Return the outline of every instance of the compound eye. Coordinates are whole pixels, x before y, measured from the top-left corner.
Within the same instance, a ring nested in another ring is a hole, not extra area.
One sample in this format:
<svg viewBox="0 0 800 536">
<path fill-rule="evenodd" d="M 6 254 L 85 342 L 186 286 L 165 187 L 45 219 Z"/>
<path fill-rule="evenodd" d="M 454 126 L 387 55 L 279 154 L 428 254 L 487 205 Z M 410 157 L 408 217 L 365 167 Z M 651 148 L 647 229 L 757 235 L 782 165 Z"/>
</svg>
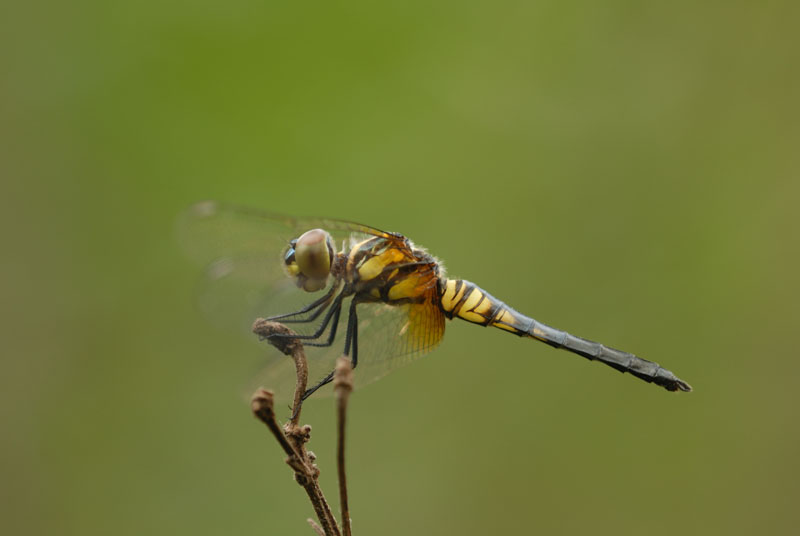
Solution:
<svg viewBox="0 0 800 536">
<path fill-rule="evenodd" d="M 286 252 L 284 258 L 284 263 L 288 274 L 293 277 L 297 277 L 300 272 L 297 263 L 296 263 L 294 246 L 292 245 Z"/>
<path fill-rule="evenodd" d="M 315 280 L 325 280 L 330 272 L 333 252 L 332 252 L 330 235 L 322 229 L 313 229 L 305 233 L 298 238 L 294 248 L 295 254 L 295 260 L 301 273 L 310 279 Z"/>
</svg>

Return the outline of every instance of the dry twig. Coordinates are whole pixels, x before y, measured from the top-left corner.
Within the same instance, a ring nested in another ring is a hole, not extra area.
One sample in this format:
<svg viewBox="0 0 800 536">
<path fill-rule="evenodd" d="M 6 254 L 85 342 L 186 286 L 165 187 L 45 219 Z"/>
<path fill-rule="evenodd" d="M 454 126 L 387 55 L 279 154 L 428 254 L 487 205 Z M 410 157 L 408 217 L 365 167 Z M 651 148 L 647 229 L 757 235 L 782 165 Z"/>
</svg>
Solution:
<svg viewBox="0 0 800 536">
<path fill-rule="evenodd" d="M 350 360 L 345 357 L 341 357 L 337 361 L 334 378 L 334 386 L 337 404 L 337 460 L 342 526 L 344 536 L 351 536 L 351 527 L 347 493 L 345 467 L 345 434 L 346 412 L 349 395 L 353 388 L 353 370 Z"/>
<path fill-rule="evenodd" d="M 253 324 L 253 331 L 285 354 L 291 356 L 295 363 L 297 378 L 291 419 L 281 428 L 277 422 L 274 410 L 274 396 L 271 391 L 260 389 L 253 396 L 251 406 L 254 415 L 266 424 L 287 455 L 286 463 L 295 471 L 295 479 L 305 490 L 317 515 L 319 525 L 309 518 L 310 527 L 318 534 L 329 536 L 341 536 L 342 533 L 318 483 L 319 470 L 314 463 L 316 457 L 304 447 L 309 440 L 311 429 L 309 425 L 298 425 L 303 396 L 309 375 L 303 344 L 292 336 L 297 334 L 282 324 L 259 319 Z M 334 387 L 336 391 L 338 432 L 337 445 L 337 460 L 344 535 L 351 536 L 344 464 L 344 430 L 347 402 L 352 386 L 352 369 L 347 359 L 340 359 L 337 365 Z M 270 337 L 276 334 L 289 335 L 289 337 Z"/>
</svg>

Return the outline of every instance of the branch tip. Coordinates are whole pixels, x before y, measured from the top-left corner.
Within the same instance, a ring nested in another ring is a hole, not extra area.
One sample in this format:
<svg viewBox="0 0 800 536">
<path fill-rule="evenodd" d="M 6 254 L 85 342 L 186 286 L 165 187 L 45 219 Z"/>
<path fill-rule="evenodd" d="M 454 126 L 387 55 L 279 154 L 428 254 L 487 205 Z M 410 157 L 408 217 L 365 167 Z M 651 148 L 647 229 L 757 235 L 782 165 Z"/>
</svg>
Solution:
<svg viewBox="0 0 800 536">
<path fill-rule="evenodd" d="M 334 375 L 334 390 L 337 391 L 337 396 L 341 396 L 341 391 L 351 392 L 353 389 L 353 368 L 350 360 L 346 357 L 341 357 L 337 360 Z"/>
<path fill-rule="evenodd" d="M 269 420 L 274 420 L 275 416 L 274 407 L 274 395 L 272 391 L 262 389 L 258 389 L 254 394 L 251 400 L 251 409 L 255 416 L 265 423 Z"/>
<path fill-rule="evenodd" d="M 259 317 L 253 324 L 252 328 L 252 332 L 259 336 L 259 340 L 265 340 L 270 344 L 286 355 L 292 355 L 302 349 L 302 345 L 295 337 L 297 333 L 280 323 L 270 321 Z"/>
</svg>

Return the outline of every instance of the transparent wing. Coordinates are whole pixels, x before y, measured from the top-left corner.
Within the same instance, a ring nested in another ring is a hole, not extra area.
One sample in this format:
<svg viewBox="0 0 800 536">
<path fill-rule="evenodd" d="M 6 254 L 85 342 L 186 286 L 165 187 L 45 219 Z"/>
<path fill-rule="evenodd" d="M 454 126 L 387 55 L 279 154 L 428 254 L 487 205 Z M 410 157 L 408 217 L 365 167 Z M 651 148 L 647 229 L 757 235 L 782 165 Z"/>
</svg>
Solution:
<svg viewBox="0 0 800 536">
<path fill-rule="evenodd" d="M 254 319 L 295 311 L 320 296 L 323 292 L 309 293 L 296 288 L 293 281 L 283 271 L 283 257 L 290 241 L 306 231 L 315 228 L 323 228 L 332 235 L 337 250 L 341 250 L 354 240 L 359 240 L 371 236 L 392 237 L 393 235 L 364 225 L 332 219 L 300 219 L 212 201 L 195 204 L 179 216 L 176 227 L 177 239 L 189 257 L 205 267 L 205 276 L 198 290 L 198 306 L 219 325 L 249 333 Z"/>
<path fill-rule="evenodd" d="M 198 305 L 215 323 L 235 329 L 257 344 L 259 339 L 251 331 L 253 320 L 296 311 L 323 295 L 327 289 L 312 294 L 299 289 L 283 270 L 283 258 L 290 241 L 311 228 L 323 228 L 332 235 L 337 251 L 343 251 L 356 241 L 376 236 L 402 243 L 402 237 L 360 224 L 330 219 L 301 219 L 215 202 L 204 202 L 193 206 L 180 215 L 177 224 L 177 239 L 189 257 L 203 266 L 206 271 L 198 289 Z M 420 303 L 391 306 L 381 303 L 361 303 L 357 308 L 359 361 L 354 376 L 358 387 L 381 377 L 396 367 L 420 357 L 435 347 L 444 335 L 444 317 L 436 300 L 435 275 L 430 267 L 421 266 L 423 284 L 427 287 Z M 292 399 L 295 383 L 294 362 L 266 343 L 261 342 L 267 362 L 260 373 L 254 375 L 254 385 L 274 389 L 279 400 L 288 401 Z M 333 370 L 336 359 L 343 354 L 350 298 L 342 304 L 338 329 L 333 343 L 327 347 L 305 346 L 309 365 L 309 388 Z M 287 325 L 305 336 L 315 331 L 325 316 L 324 311 L 314 322 Z M 315 397 L 333 391 L 327 385 Z M 327 329 L 321 340 L 327 338 Z"/>
<path fill-rule="evenodd" d="M 357 305 L 358 331 L 358 363 L 353 375 L 356 388 L 362 387 L 384 376 L 394 369 L 418 359 L 432 350 L 438 345 L 444 335 L 445 318 L 436 301 L 435 289 L 431 291 L 422 303 L 391 305 L 381 303 L 362 303 Z M 295 368 L 292 360 L 273 351 L 275 355 L 256 377 L 252 387 L 263 387 L 273 390 L 279 400 L 289 403 L 295 390 Z M 309 387 L 313 386 L 328 375 L 333 369 L 336 361 L 343 354 L 349 299 L 343 305 L 342 317 L 336 340 L 332 346 L 323 348 L 305 346 L 309 369 Z M 321 388 L 311 398 L 330 395 L 333 391 L 331 383 Z"/>
</svg>

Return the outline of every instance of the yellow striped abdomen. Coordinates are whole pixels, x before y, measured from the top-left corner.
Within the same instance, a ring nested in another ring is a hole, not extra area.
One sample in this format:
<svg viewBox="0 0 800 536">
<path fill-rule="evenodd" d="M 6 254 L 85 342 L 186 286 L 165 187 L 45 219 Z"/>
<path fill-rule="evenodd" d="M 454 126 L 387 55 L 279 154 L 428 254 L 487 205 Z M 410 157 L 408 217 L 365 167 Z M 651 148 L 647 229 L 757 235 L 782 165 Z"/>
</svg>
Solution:
<svg viewBox="0 0 800 536">
<path fill-rule="evenodd" d="M 457 317 L 480 325 L 497 327 L 521 336 L 528 334 L 526 322 L 531 322 L 528 318 L 509 307 L 504 303 L 489 294 L 473 283 L 465 280 L 447 280 L 443 286 L 440 302 L 443 310 L 448 318 Z"/>
</svg>

